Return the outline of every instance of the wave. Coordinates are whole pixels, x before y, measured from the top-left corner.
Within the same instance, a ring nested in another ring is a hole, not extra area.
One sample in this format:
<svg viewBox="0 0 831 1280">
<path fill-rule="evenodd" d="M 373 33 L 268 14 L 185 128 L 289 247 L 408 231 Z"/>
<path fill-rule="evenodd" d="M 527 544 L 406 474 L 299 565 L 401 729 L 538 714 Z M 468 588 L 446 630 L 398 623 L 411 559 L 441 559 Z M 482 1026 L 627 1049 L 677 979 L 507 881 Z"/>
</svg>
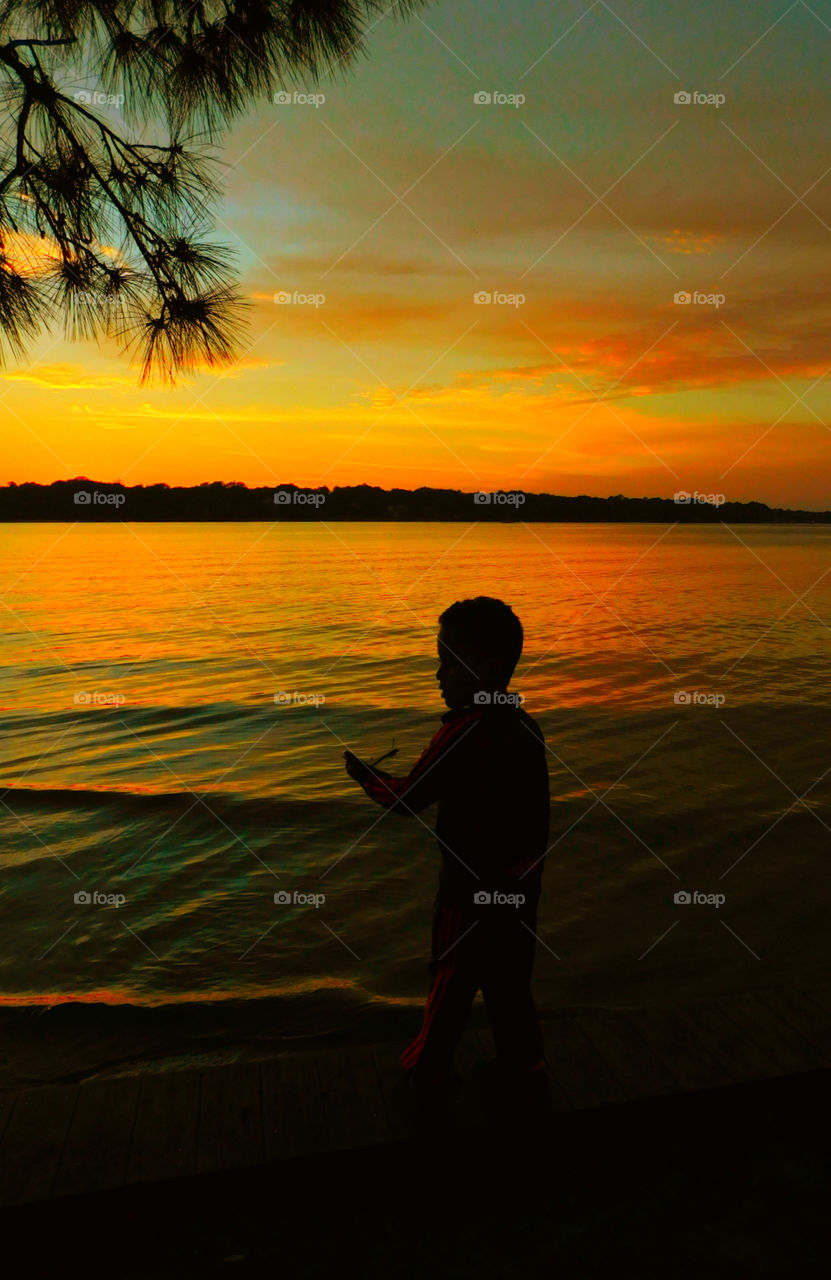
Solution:
<svg viewBox="0 0 831 1280">
<path fill-rule="evenodd" d="M 276 818 L 282 822 L 307 821 L 313 812 L 318 820 L 326 816 L 342 817 L 345 810 L 361 807 L 361 798 L 346 797 L 305 799 L 261 796 L 240 793 L 208 791 L 151 792 L 133 789 L 64 787 L 58 788 L 11 787 L 0 789 L 0 799 L 11 809 L 22 806 L 32 810 L 46 811 L 83 810 L 113 810 L 132 816 L 185 812 L 199 802 L 219 815 L 242 815 L 254 822 L 274 822 Z"/>
</svg>

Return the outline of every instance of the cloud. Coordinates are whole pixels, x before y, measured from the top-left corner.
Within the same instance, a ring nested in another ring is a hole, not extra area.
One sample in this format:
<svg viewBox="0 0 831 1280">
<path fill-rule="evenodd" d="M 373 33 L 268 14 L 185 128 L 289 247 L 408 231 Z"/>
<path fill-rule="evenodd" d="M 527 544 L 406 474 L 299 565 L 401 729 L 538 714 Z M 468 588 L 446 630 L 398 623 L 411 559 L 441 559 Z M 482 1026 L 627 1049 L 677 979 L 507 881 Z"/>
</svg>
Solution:
<svg viewBox="0 0 831 1280">
<path fill-rule="evenodd" d="M 723 235 L 714 232 L 706 233 L 697 233 L 693 231 L 685 231 L 675 228 L 669 234 L 655 235 L 646 235 L 644 239 L 660 245 L 671 252 L 688 255 L 695 254 L 709 254 L 726 243 L 727 238 Z"/>
<path fill-rule="evenodd" d="M 54 390 L 112 390 L 116 388 L 124 388 L 135 389 L 135 379 L 128 376 L 95 374 L 86 372 L 81 366 L 72 364 L 55 364 L 36 367 L 30 370 L 24 369 L 0 374 L 3 379 L 12 382 L 27 382 Z"/>
<path fill-rule="evenodd" d="M 323 251 L 288 254 L 269 260 L 267 264 L 275 280 L 288 280 L 321 286 L 329 276 L 359 276 L 363 279 L 409 277 L 424 278 L 466 275 L 463 268 L 453 261 L 437 261 L 426 255 L 420 255 L 410 252 L 405 256 L 356 247 L 351 249 L 348 243 L 327 253 Z"/>
<path fill-rule="evenodd" d="M 56 363 L 0 373 L 0 378 L 12 382 L 26 382 L 52 390 L 110 391 L 118 389 L 137 391 L 136 376 L 86 372 L 82 366 L 69 363 Z M 233 364 L 223 368 L 199 364 L 189 377 L 180 374 L 176 380 L 181 387 L 193 385 L 193 372 L 208 372 L 212 377 L 225 378 L 237 378 L 249 373 L 284 365 L 285 360 L 268 360 L 250 357 L 238 360 Z"/>
<path fill-rule="evenodd" d="M 197 372 L 208 372 L 218 378 L 234 378 L 242 376 L 248 373 L 286 365 L 286 360 L 267 360 L 252 357 L 247 359 L 242 358 L 227 366 L 215 366 L 201 365 L 197 367 Z"/>
</svg>

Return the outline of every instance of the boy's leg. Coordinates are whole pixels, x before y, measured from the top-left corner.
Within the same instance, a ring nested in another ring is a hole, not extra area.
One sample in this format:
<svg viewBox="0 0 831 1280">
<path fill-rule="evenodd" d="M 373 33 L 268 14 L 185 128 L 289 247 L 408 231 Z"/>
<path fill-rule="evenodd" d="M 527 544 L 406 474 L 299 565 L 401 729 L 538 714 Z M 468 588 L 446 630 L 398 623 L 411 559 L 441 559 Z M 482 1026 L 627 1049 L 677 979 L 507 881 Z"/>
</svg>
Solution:
<svg viewBox="0 0 831 1280">
<path fill-rule="evenodd" d="M 448 1077 L 452 1070 L 454 1052 L 463 1032 L 479 985 L 473 936 L 479 931 L 471 928 L 472 920 L 461 910 L 447 906 L 437 901 L 433 919 L 430 971 L 433 976 L 433 983 L 427 999 L 422 1027 L 417 1037 L 402 1053 L 400 1060 L 405 1069 L 426 1076 Z"/>
<path fill-rule="evenodd" d="M 531 985 L 536 939 L 535 935 L 538 894 L 528 894 L 525 903 L 518 907 L 494 905 L 490 918 L 492 927 L 484 941 L 482 992 L 491 1025 L 498 1060 L 509 1069 L 526 1070 L 539 1069 L 544 1066 L 544 1049 L 542 1033 L 531 991 Z"/>
</svg>

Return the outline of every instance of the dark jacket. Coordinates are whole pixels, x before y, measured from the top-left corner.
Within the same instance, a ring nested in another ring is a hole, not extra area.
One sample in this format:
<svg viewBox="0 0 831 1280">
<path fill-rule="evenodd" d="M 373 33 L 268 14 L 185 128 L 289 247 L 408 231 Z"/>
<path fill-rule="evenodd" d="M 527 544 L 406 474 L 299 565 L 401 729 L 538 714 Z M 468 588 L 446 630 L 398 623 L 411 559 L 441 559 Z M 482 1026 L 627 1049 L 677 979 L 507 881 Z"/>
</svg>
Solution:
<svg viewBox="0 0 831 1280">
<path fill-rule="evenodd" d="M 407 777 L 397 779 L 383 770 L 372 768 L 362 786 L 371 799 L 396 813 L 413 815 L 438 800 L 436 833 L 442 856 L 438 896 L 450 905 L 467 907 L 478 890 L 539 893 L 543 861 L 548 842 L 550 815 L 549 781 L 544 737 L 536 721 L 520 707 L 509 703 L 451 709 L 441 717 L 442 723 Z"/>
</svg>

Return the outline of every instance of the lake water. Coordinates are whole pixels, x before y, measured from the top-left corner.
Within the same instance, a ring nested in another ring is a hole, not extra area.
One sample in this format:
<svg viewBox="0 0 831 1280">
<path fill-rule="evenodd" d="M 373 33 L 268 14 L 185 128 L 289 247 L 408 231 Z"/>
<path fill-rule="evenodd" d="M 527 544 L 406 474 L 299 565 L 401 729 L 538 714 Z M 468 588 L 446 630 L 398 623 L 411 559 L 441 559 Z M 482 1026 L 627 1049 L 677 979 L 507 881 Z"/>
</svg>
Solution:
<svg viewBox="0 0 831 1280">
<path fill-rule="evenodd" d="M 742 988 L 827 981 L 829 893 L 831 527 L 819 526 L 336 524 L 6 524 L 0 539 L 2 763 L 0 767 L 0 990 L 7 1032 L 0 1083 L 154 1069 L 238 1057 L 315 1038 L 415 1034 L 426 987 L 430 915 L 438 866 L 431 807 L 416 820 L 383 813 L 343 771 L 343 750 L 374 758 L 396 743 L 400 753 L 384 766 L 404 774 L 446 711 L 435 681 L 437 616 L 454 599 L 485 593 L 506 599 L 524 622 L 526 645 L 512 684 L 547 736 L 553 825 L 539 919 L 535 990 L 540 1013 L 595 1006 L 668 1005 Z M 723 902 L 676 903 L 678 891 L 725 895 Z M 323 900 L 275 904 L 274 892 L 323 896 Z"/>
</svg>

